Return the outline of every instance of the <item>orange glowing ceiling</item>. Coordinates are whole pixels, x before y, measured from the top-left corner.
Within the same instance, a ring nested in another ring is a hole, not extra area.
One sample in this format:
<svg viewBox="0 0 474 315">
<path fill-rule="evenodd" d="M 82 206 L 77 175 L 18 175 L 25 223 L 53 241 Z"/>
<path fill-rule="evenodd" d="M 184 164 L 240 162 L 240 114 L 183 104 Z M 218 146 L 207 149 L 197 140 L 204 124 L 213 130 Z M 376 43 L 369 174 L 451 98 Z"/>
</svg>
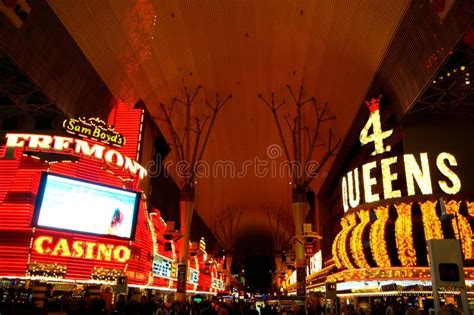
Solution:
<svg viewBox="0 0 474 315">
<path fill-rule="evenodd" d="M 296 88 L 302 83 L 305 88 L 305 96 L 315 96 L 319 104 L 328 101 L 330 112 L 338 117 L 332 125 L 337 138 L 344 138 L 390 43 L 392 37 L 409 1 L 364 0 L 360 1 L 282 1 L 278 0 L 256 1 L 154 1 L 150 0 L 128 1 L 123 0 L 77 1 L 47 0 L 114 95 L 134 105 L 140 97 L 154 116 L 162 117 L 159 106 L 160 102 L 169 103 L 173 98 L 182 96 L 183 84 L 192 89 L 200 84 L 204 87 L 197 97 L 194 109 L 197 115 L 206 111 L 205 101 L 214 101 L 216 91 L 223 96 L 231 93 L 234 97 L 220 112 L 204 157 L 210 165 L 219 160 L 236 167 L 236 176 L 217 174 L 198 180 L 196 209 L 211 228 L 216 225 L 221 213 L 230 208 L 245 207 L 237 236 L 242 233 L 271 234 L 267 213 L 279 207 L 290 213 L 290 191 L 289 178 L 272 171 L 272 165 L 282 163 L 282 158 L 270 158 L 268 148 L 281 145 L 271 112 L 257 97 L 258 92 L 268 97 L 274 91 L 278 100 L 290 100 L 287 83 Z M 256 168 L 257 160 L 267 161 L 267 173 L 260 173 Z M 317 191 L 324 175 L 313 181 L 313 188 Z M 281 113 L 292 113 L 292 106 L 285 105 Z M 177 119 L 175 124 L 182 127 L 184 119 Z M 162 131 L 167 129 L 161 122 L 156 121 Z M 322 154 L 317 152 L 313 157 L 316 161 Z"/>
</svg>

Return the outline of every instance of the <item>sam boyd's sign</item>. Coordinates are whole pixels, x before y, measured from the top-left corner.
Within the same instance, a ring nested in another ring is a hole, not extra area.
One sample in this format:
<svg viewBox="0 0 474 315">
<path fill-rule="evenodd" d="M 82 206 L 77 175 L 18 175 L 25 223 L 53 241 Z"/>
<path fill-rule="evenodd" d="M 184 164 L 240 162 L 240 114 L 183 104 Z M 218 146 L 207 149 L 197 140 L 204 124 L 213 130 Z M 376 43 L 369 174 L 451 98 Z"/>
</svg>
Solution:
<svg viewBox="0 0 474 315">
<path fill-rule="evenodd" d="M 123 135 L 115 131 L 113 127 L 107 125 L 105 122 L 98 118 L 87 118 L 89 119 L 81 118 L 77 119 L 73 118 L 69 118 L 63 121 L 63 129 L 70 134 L 81 137 L 94 140 L 105 144 L 120 147 L 125 144 L 125 139 Z"/>
</svg>

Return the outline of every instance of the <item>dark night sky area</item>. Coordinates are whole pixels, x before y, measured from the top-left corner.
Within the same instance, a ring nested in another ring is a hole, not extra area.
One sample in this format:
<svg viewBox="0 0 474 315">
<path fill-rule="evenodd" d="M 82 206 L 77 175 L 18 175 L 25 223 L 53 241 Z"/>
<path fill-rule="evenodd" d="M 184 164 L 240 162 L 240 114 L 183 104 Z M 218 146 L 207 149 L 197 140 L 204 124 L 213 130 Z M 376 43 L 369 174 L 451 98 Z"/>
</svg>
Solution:
<svg viewBox="0 0 474 315">
<path fill-rule="evenodd" d="M 272 270 L 272 258 L 268 256 L 252 255 L 253 256 L 248 256 L 244 259 L 244 263 L 246 284 L 249 288 L 248 290 L 255 293 L 259 292 L 263 294 L 264 293 L 268 293 L 271 286 L 271 281 L 272 275 L 270 271 Z"/>
<path fill-rule="evenodd" d="M 274 271 L 274 249 L 272 237 L 259 231 L 247 231 L 237 237 L 236 246 L 234 253 L 234 266 L 237 267 L 234 273 L 240 273 L 242 266 L 245 271 L 245 276 L 246 286 L 249 286 L 248 292 L 261 293 L 267 293 L 271 287 L 272 274 L 268 271 Z"/>
</svg>

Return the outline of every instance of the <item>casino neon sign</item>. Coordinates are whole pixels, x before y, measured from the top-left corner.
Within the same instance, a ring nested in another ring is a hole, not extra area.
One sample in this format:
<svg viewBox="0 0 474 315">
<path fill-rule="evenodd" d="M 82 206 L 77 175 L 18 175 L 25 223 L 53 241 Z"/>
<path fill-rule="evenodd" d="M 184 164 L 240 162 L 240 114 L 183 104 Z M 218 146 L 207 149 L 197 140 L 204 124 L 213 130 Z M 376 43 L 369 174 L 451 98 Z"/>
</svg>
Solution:
<svg viewBox="0 0 474 315">
<path fill-rule="evenodd" d="M 141 180 L 147 175 L 147 170 L 136 161 L 116 150 L 98 143 L 91 144 L 90 142 L 76 138 L 52 135 L 23 134 L 15 133 L 9 133 L 5 135 L 7 140 L 5 154 L 3 159 L 15 159 L 14 153 L 16 149 L 22 149 L 25 151 L 34 152 L 55 153 L 68 154 L 74 156 L 87 158 L 105 163 L 109 167 L 123 170 L 127 172 L 133 177 L 138 175 Z"/>
<path fill-rule="evenodd" d="M 433 193 L 433 186 L 437 184 L 441 191 L 447 194 L 457 194 L 461 188 L 461 182 L 459 177 L 452 169 L 458 165 L 455 157 L 451 153 L 443 152 L 439 153 L 434 160 L 425 152 L 417 154 L 405 154 L 400 157 L 396 156 L 389 157 L 376 161 L 372 161 L 350 171 L 342 179 L 342 193 L 343 207 L 345 212 L 362 204 L 375 202 L 384 199 L 399 198 L 403 196 L 415 196 L 417 185 L 422 195 L 429 195 Z M 370 116 L 362 130 L 359 138 L 362 146 L 374 142 L 373 156 L 391 151 L 391 146 L 384 146 L 384 141 L 392 135 L 393 129 L 382 131 L 380 117 L 379 98 L 366 103 L 370 111 Z M 392 171 L 398 163 L 403 163 L 403 168 L 406 186 L 401 189 L 394 189 L 393 182 L 399 179 L 399 173 Z M 446 177 L 433 183 L 430 171 L 430 157 L 441 175 Z M 383 194 L 375 193 L 372 188 L 377 184 L 377 177 L 372 174 L 376 171 L 381 171 Z M 372 134 L 368 133 L 372 128 Z"/>
<path fill-rule="evenodd" d="M 127 246 L 100 243 L 94 242 L 77 240 L 70 242 L 64 238 L 54 239 L 53 236 L 40 236 L 35 238 L 33 244 L 33 248 L 36 253 L 43 255 L 79 258 L 104 261 L 114 261 L 122 263 L 127 262 L 130 257 L 130 250 Z"/>
</svg>

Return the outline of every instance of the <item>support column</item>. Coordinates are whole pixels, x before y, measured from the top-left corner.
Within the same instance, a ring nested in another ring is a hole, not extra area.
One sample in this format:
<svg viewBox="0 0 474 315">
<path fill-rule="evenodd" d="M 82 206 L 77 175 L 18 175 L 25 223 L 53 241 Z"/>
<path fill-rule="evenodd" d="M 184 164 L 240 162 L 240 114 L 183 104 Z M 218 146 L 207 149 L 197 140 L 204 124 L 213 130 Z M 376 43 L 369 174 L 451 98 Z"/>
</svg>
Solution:
<svg viewBox="0 0 474 315">
<path fill-rule="evenodd" d="M 275 254 L 275 265 L 276 273 L 275 277 L 276 277 L 275 281 L 276 287 L 278 290 L 281 288 L 281 280 L 280 278 L 282 270 L 282 253 L 279 251 L 278 250 Z"/>
<path fill-rule="evenodd" d="M 38 281 L 33 281 L 32 284 L 32 297 L 33 305 L 38 308 L 43 308 L 45 300 L 46 292 L 47 286 L 46 288 L 46 283 Z"/>
<path fill-rule="evenodd" d="M 226 250 L 226 258 L 225 256 L 226 264 L 226 276 L 225 287 L 231 294 L 230 289 L 231 291 L 231 279 L 232 271 L 231 273 L 232 263 L 232 252 L 227 252 Z"/>
<path fill-rule="evenodd" d="M 176 297 L 178 301 L 185 301 L 186 299 L 187 276 L 188 268 L 188 256 L 191 224 L 193 212 L 194 204 L 194 188 L 187 185 L 183 188 L 181 194 L 180 209 L 181 231 L 182 236 L 181 241 L 178 261 L 177 280 L 177 292 Z"/>
<path fill-rule="evenodd" d="M 292 205 L 293 215 L 295 226 L 295 235 L 299 236 L 303 234 L 303 225 L 305 221 L 306 195 L 305 190 L 302 186 L 298 186 L 294 188 L 292 199 Z M 304 248 L 304 240 L 294 242 L 295 258 L 295 263 L 297 275 L 297 296 L 306 296 L 306 289 L 305 285 L 306 277 L 306 260 Z"/>
</svg>

